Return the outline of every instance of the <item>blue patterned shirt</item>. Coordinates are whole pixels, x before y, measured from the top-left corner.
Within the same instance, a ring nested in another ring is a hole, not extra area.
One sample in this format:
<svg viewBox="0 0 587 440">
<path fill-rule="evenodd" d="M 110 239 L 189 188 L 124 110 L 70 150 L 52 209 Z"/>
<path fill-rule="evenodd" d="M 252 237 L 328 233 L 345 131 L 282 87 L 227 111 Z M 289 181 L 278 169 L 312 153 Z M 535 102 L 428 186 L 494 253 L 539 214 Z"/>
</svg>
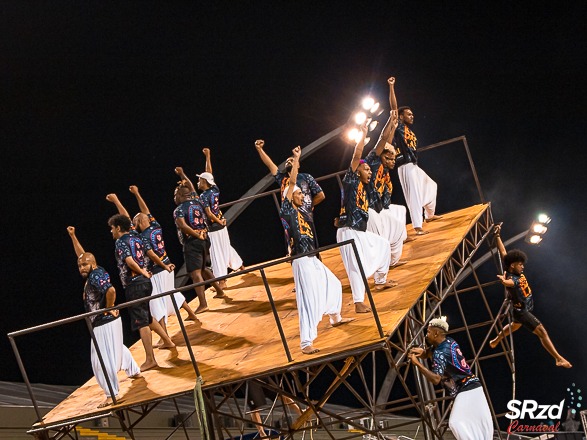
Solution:
<svg viewBox="0 0 587 440">
<path fill-rule="evenodd" d="M 90 312 L 105 308 L 106 306 L 106 293 L 112 286 L 110 277 L 107 271 L 101 267 L 98 266 L 88 274 L 84 287 L 83 296 L 84 308 L 86 312 Z M 93 327 L 96 327 L 110 322 L 116 318 L 109 313 L 104 315 L 96 315 L 89 317 Z"/>
<path fill-rule="evenodd" d="M 306 214 L 297 208 L 287 199 L 283 199 L 280 215 L 285 232 L 286 238 L 291 251 L 291 256 L 295 255 L 305 253 L 315 249 L 314 242 L 314 237 L 312 225 L 312 220 L 308 218 Z"/>
<path fill-rule="evenodd" d="M 296 181 L 296 185 L 300 188 L 304 197 L 302 205 L 299 209 L 311 218 L 313 218 L 312 201 L 315 196 L 323 191 L 321 187 L 311 175 L 306 173 L 298 173 Z M 285 188 L 289 186 L 289 173 L 278 171 L 274 177 L 276 182 L 280 186 L 281 198 Z"/>
<path fill-rule="evenodd" d="M 508 272 L 506 272 L 506 279 L 511 279 L 514 283 L 514 287 L 510 288 L 508 286 L 507 290 L 512 300 L 514 310 L 519 312 L 526 311 L 531 312 L 533 309 L 533 298 L 531 289 L 524 274 L 518 275 Z"/>
<path fill-rule="evenodd" d="M 207 217 L 198 196 L 194 192 L 195 197 L 178 205 L 174 211 L 173 215 L 174 219 L 183 218 L 188 226 L 195 230 L 206 230 L 207 228 L 206 223 Z M 187 238 L 178 226 L 177 230 L 179 241 L 183 245 L 188 237 Z"/>
<path fill-rule="evenodd" d="M 146 246 L 147 251 L 152 249 L 157 256 L 161 259 L 164 264 L 171 264 L 166 252 L 161 226 L 149 212 L 148 216 L 149 222 L 149 227 L 142 231 L 140 234 Z M 148 270 L 153 274 L 161 273 L 164 269 L 149 259 L 148 259 Z"/>
<path fill-rule="evenodd" d="M 125 287 L 135 280 L 142 276 L 142 275 L 131 270 L 125 261 L 127 257 L 131 257 L 137 264 L 141 268 L 146 268 L 148 259 L 146 255 L 147 249 L 141 236 L 134 231 L 125 234 L 115 241 L 115 255 L 122 285 Z"/>
<path fill-rule="evenodd" d="M 380 156 L 377 155 L 374 148 L 365 158 L 365 160 L 370 167 L 372 172 L 372 175 L 369 186 L 369 206 L 377 212 L 378 212 L 389 207 L 391 203 L 391 195 L 393 189 L 389 169 L 383 166 Z"/>
<path fill-rule="evenodd" d="M 359 179 L 358 174 L 349 167 L 343 179 L 342 202 L 338 225 L 340 227 L 349 227 L 356 230 L 365 231 L 367 227 L 369 203 L 367 191 L 369 185 L 364 185 Z"/>
<path fill-rule="evenodd" d="M 218 186 L 214 185 L 208 189 L 203 192 L 200 196 L 200 201 L 204 209 L 208 207 L 213 214 L 220 219 L 222 219 L 223 215 L 219 207 L 219 198 L 220 192 Z M 221 230 L 224 226 L 216 222 L 211 222 L 213 221 L 206 216 L 208 223 L 208 227 L 210 231 L 216 231 Z"/>
<path fill-rule="evenodd" d="M 481 386 L 478 378 L 473 374 L 462 353 L 459 346 L 454 339 L 446 336 L 446 339 L 437 346 L 433 351 L 432 364 L 432 371 L 441 376 L 441 383 L 449 392 L 452 396 L 456 396 L 461 391 L 473 389 Z"/>
</svg>

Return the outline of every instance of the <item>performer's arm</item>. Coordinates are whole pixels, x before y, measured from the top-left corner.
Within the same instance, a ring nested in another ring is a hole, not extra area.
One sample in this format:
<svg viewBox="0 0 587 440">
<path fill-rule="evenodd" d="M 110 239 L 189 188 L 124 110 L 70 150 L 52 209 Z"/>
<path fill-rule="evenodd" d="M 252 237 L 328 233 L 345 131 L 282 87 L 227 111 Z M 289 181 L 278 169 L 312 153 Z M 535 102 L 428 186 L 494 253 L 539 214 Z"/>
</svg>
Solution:
<svg viewBox="0 0 587 440">
<path fill-rule="evenodd" d="M 116 292 L 115 288 L 112 286 L 107 290 L 106 294 L 105 298 L 106 298 L 105 308 L 109 308 L 114 306 L 115 304 L 116 296 Z M 119 310 L 115 309 L 108 312 L 109 313 L 114 316 L 117 317 L 119 316 Z"/>
<path fill-rule="evenodd" d="M 168 272 L 172 272 L 174 270 L 174 266 L 173 264 L 169 264 L 169 265 L 165 264 L 159 257 L 151 248 L 147 252 L 147 256 L 156 264 Z"/>
<path fill-rule="evenodd" d="M 365 122 L 360 128 L 361 132 L 361 136 L 355 147 L 353 155 L 351 162 L 351 168 L 353 172 L 356 171 L 360 163 L 365 143 L 365 139 L 367 131 L 367 123 Z"/>
<path fill-rule="evenodd" d="M 195 192 L 195 188 L 193 184 L 189 178 L 187 176 L 184 171 L 182 167 L 175 167 L 175 172 L 181 179 L 186 185 L 190 191 L 191 192 Z"/>
<path fill-rule="evenodd" d="M 205 170 L 207 172 L 213 174 L 211 162 L 210 153 L 210 149 L 208 148 L 203 148 L 203 153 L 206 159 Z"/>
<path fill-rule="evenodd" d="M 318 193 L 312 198 L 312 207 L 313 207 L 325 200 L 325 195 L 323 191 L 322 191 Z"/>
<path fill-rule="evenodd" d="M 433 372 L 427 368 L 419 361 L 419 357 L 411 350 L 408 356 L 413 365 L 415 365 L 422 373 L 427 380 L 435 385 L 440 384 L 441 376 Z"/>
<path fill-rule="evenodd" d="M 398 106 L 394 88 L 395 82 L 395 78 L 391 76 L 388 80 L 389 88 L 389 101 L 391 110 L 395 110 L 396 111 L 398 110 Z"/>
<path fill-rule="evenodd" d="M 507 287 L 511 288 L 515 287 L 515 283 L 511 278 L 509 279 L 506 278 L 506 274 L 505 273 L 502 275 L 497 275 L 498 278 L 505 287 Z"/>
<path fill-rule="evenodd" d="M 293 158 L 292 168 L 290 172 L 289 188 L 287 194 L 287 198 L 291 203 L 293 194 L 297 179 L 299 164 L 299 159 L 301 154 L 301 150 L 300 146 L 298 146 L 292 150 Z"/>
<path fill-rule="evenodd" d="M 499 252 L 502 259 L 506 256 L 507 253 L 504 245 L 502 241 L 500 236 L 501 228 L 501 223 L 494 226 L 494 233 L 496 244 L 497 247 Z"/>
<path fill-rule="evenodd" d="M 220 218 L 214 214 L 212 212 L 209 206 L 206 206 L 205 209 L 206 214 L 211 221 L 217 223 L 221 224 L 222 226 L 226 226 L 226 219 L 224 218 Z"/>
<path fill-rule="evenodd" d="M 176 225 L 181 231 L 183 234 L 201 239 L 205 239 L 205 230 L 195 230 L 188 225 L 183 217 L 178 217 L 175 221 Z"/>
<path fill-rule="evenodd" d="M 131 256 L 129 256 L 125 258 L 125 262 L 130 269 L 135 273 L 140 274 L 146 277 L 146 278 L 150 278 L 151 274 L 145 269 L 140 267 L 136 262 Z"/>
<path fill-rule="evenodd" d="M 112 193 L 106 196 L 106 200 L 112 203 L 116 206 L 117 209 L 119 214 L 123 215 L 130 218 L 128 212 L 119 200 L 116 194 Z"/>
<path fill-rule="evenodd" d="M 272 175 L 275 176 L 278 171 L 278 167 L 271 159 L 264 150 L 264 144 L 265 146 L 264 140 L 255 140 L 255 147 L 262 161 L 267 167 Z"/>
<path fill-rule="evenodd" d="M 75 228 L 72 226 L 68 226 L 67 231 L 70 237 L 71 238 L 75 253 L 78 258 L 83 254 L 85 253 L 84 249 L 78 239 L 75 233 Z"/>
<path fill-rule="evenodd" d="M 145 214 L 149 214 L 150 212 L 144 200 L 140 194 L 139 191 L 138 187 L 134 185 L 129 186 L 129 191 L 136 197 L 141 213 Z"/>
<path fill-rule="evenodd" d="M 388 119 L 380 135 L 375 147 L 376 155 L 379 156 L 383 153 L 386 143 L 391 143 L 396 129 L 398 124 L 397 110 L 392 110 Z"/>
</svg>

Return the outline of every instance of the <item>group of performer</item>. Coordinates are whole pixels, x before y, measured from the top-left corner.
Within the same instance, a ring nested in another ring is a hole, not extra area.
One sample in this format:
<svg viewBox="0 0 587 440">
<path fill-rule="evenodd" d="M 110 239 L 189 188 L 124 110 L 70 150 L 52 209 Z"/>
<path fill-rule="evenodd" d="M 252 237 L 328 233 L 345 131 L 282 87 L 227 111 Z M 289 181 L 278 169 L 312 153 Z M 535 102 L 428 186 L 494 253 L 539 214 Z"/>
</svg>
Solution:
<svg viewBox="0 0 587 440">
<path fill-rule="evenodd" d="M 367 125 L 361 126 L 361 135 L 355 146 L 350 165 L 344 176 L 340 214 L 335 219 L 337 243 L 354 239 L 360 262 L 349 245 L 340 246 L 341 257 L 349 280 L 355 313 L 368 313 L 372 311 L 365 301 L 365 286 L 359 267 L 360 263 L 367 278 L 373 277 L 376 291 L 391 289 L 399 284 L 388 278 L 389 269 L 408 263 L 401 259 L 404 243 L 427 233 L 423 223 L 442 219 L 435 214 L 437 185 L 418 165 L 417 138 L 412 129 L 414 114 L 410 107 L 397 107 L 394 77 L 388 79 L 390 115 L 374 148 L 363 158 Z M 301 256 L 291 261 L 299 319 L 301 353 L 312 354 L 320 351 L 312 344 L 317 336 L 317 328 L 324 315 L 328 315 L 331 326 L 335 327 L 352 322 L 354 318 L 342 317 L 342 286 L 340 281 L 322 262 L 316 251 L 318 247 L 313 208 L 325 199 L 324 191 L 311 175 L 299 172 L 301 149 L 297 146 L 281 171 L 265 151 L 265 141 L 257 140 L 254 147 L 281 189 L 281 219 L 290 256 Z M 173 215 L 187 270 L 194 284 L 209 282 L 215 290 L 214 298 L 231 301 L 224 291 L 227 283 L 211 281 L 233 270 L 244 269 L 243 261 L 231 245 L 224 217 L 219 207 L 219 190 L 213 175 L 209 148 L 203 148 L 206 164 L 205 172 L 197 175 L 199 194 L 181 166 L 174 169 L 180 180 L 174 192 L 175 209 Z M 115 256 L 127 301 L 174 290 L 174 266 L 166 253 L 161 226 L 150 211 L 135 185 L 128 188 L 136 198 L 141 211 L 132 218 L 114 193 L 106 197 L 119 211 L 108 220 L 115 243 Z M 457 399 L 452 411 L 450 425 L 457 438 L 489 438 L 492 425 L 486 400 L 478 379 L 472 373 L 457 343 L 447 335 L 449 328 L 445 318 L 430 321 L 426 338 L 431 347 L 411 349 L 406 356 L 434 384 L 443 383 Z M 175 347 L 166 330 L 167 317 L 175 312 L 170 296 L 129 307 L 132 330 L 138 330 L 145 352 L 145 362 L 139 368 L 122 341 L 122 329 L 117 309 L 91 317 L 96 337 L 114 393 L 118 391 L 117 371 L 124 370 L 129 377 L 137 377 L 143 371 L 157 366 L 151 339 L 151 329 L 159 335 L 158 349 L 171 349 Z M 532 294 L 523 273 L 526 256 L 518 250 L 506 252 L 496 227 L 495 238 L 507 272 L 497 275 L 510 294 L 514 310 L 514 323 L 502 330 L 489 344 L 494 349 L 505 336 L 523 326 L 535 333 L 559 366 L 568 368 L 572 365 L 556 351 L 544 327 L 532 313 Z M 116 293 L 107 272 L 97 264 L 93 255 L 83 249 L 76 236 L 74 227 L 67 228 L 77 257 L 79 272 L 86 281 L 83 297 L 87 312 L 115 306 Z M 173 294 L 173 301 L 187 312 L 187 319 L 199 324 L 197 314 L 208 311 L 204 284 L 195 288 L 199 304 L 194 312 L 179 291 Z M 406 207 L 392 203 L 392 186 L 390 172 L 396 167 L 415 235 L 408 238 L 406 226 Z M 98 382 L 106 394 L 105 407 L 113 400 L 92 344 L 92 366 Z M 420 359 L 433 358 L 432 369 L 428 369 Z"/>
</svg>

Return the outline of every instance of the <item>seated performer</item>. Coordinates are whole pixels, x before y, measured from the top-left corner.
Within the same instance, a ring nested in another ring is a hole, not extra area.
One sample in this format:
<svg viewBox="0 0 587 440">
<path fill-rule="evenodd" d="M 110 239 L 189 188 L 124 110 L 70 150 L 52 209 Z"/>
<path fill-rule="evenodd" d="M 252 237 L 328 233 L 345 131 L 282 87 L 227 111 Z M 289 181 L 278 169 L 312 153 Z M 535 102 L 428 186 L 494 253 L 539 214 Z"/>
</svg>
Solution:
<svg viewBox="0 0 587 440">
<path fill-rule="evenodd" d="M 395 165 L 395 151 L 390 143 L 398 123 L 397 113 L 393 110 L 380 135 L 378 142 L 365 158 L 366 163 L 370 166 L 372 173 L 369 185 L 369 204 L 367 230 L 381 236 L 389 241 L 391 253 L 391 267 L 396 267 L 406 263 L 405 259 L 400 261 L 403 249 L 403 243 L 407 239 L 406 222 L 406 207 L 399 205 L 391 204 L 392 184 L 390 174 Z"/>
<path fill-rule="evenodd" d="M 234 271 L 244 269 L 243 262 L 240 256 L 232 246 L 226 225 L 226 221 L 219 207 L 219 199 L 220 191 L 214 180 L 209 149 L 204 147 L 203 152 L 206 158 L 206 171 L 198 176 L 198 188 L 201 192 L 200 197 L 200 201 L 205 210 L 208 222 L 208 228 L 211 245 L 210 250 L 210 257 L 212 270 L 214 277 L 218 277 L 227 275 L 229 266 Z M 226 288 L 226 279 L 219 282 L 221 288 Z"/>
<path fill-rule="evenodd" d="M 489 406 L 480 381 L 471 371 L 456 341 L 447 335 L 449 327 L 445 317 L 430 320 L 427 330 L 426 340 L 434 349 L 412 348 L 407 356 L 414 366 L 418 368 L 427 380 L 435 385 L 441 383 L 448 390 L 454 401 L 449 421 L 449 427 L 457 440 L 493 440 L 493 426 Z M 432 357 L 432 366 L 431 370 L 422 364 L 418 359 Z"/>
<path fill-rule="evenodd" d="M 523 326 L 533 333 L 539 338 L 542 345 L 555 360 L 557 366 L 567 368 L 571 368 L 572 364 L 559 354 L 555 348 L 543 324 L 532 314 L 533 308 L 533 295 L 527 280 L 523 272 L 527 257 L 522 251 L 515 249 L 507 252 L 500 236 L 501 225 L 497 225 L 494 230 L 497 246 L 503 261 L 505 270 L 504 274 L 497 276 L 505 287 L 512 302 L 513 310 L 513 318 L 514 322 L 505 326 L 494 339 L 490 341 L 490 347 L 495 348 L 503 338 L 516 331 Z"/>
<path fill-rule="evenodd" d="M 368 126 L 364 124 L 361 128 L 361 138 L 356 144 L 350 166 L 343 179 L 343 197 L 340 215 L 335 221 L 337 228 L 337 242 L 354 239 L 365 275 L 368 278 L 374 275 L 375 281 L 375 291 L 398 286 L 393 280 L 386 281 L 391 258 L 389 241 L 371 232 L 366 231 L 368 219 L 369 202 L 367 193 L 372 171 L 369 166 L 361 157 L 363 150 Z M 364 303 L 365 287 L 351 244 L 340 247 L 342 259 L 349 279 L 356 313 L 371 313 L 371 308 Z"/>
<path fill-rule="evenodd" d="M 102 368 L 93 341 L 91 343 L 91 363 L 94 374 L 99 385 L 103 390 L 107 399 L 97 407 L 99 408 L 105 407 L 113 403 L 106 379 L 107 375 L 116 398 L 119 391 L 119 384 L 117 376 L 117 371 L 124 370 L 127 376 L 133 378 L 140 377 L 140 370 L 127 347 L 123 343 L 122 323 L 117 310 L 112 310 L 103 314 L 93 315 L 90 319 L 97 344 L 106 368 L 106 375 Z M 105 308 L 113 307 L 116 299 L 116 292 L 111 283 L 109 274 L 101 267 L 97 265 L 94 255 L 84 250 L 75 233 L 75 227 L 69 226 L 67 230 L 71 238 L 76 256 L 80 275 L 86 280 L 83 293 L 83 300 L 86 313 Z"/>
<path fill-rule="evenodd" d="M 312 345 L 317 335 L 317 326 L 324 315 L 329 315 L 331 325 L 335 327 L 352 321 L 352 318 L 342 318 L 340 313 L 342 302 L 342 288 L 340 282 L 335 275 L 314 255 L 297 258 L 292 261 L 300 330 L 301 347 L 303 354 L 312 354 L 320 351 Z M 313 232 L 308 223 L 308 219 L 305 213 L 300 209 L 303 203 L 303 194 L 300 188 L 295 184 L 296 180 L 301 148 L 297 146 L 293 151 L 293 160 L 291 174 L 288 187 L 284 189 L 282 206 L 280 214 L 292 256 L 305 253 L 314 250 Z"/>
</svg>

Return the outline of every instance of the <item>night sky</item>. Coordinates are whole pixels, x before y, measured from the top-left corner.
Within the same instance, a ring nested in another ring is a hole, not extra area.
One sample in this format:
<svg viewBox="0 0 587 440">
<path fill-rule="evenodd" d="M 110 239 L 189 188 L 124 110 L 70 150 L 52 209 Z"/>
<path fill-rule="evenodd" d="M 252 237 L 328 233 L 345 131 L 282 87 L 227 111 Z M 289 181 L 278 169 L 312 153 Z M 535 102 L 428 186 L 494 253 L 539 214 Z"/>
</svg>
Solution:
<svg viewBox="0 0 587 440">
<path fill-rule="evenodd" d="M 360 98 L 368 92 L 387 105 L 387 77 L 395 75 L 398 104 L 411 106 L 415 114 L 414 130 L 421 146 L 463 135 L 467 138 L 486 198 L 491 201 L 495 220 L 504 222 L 502 234 L 506 239 L 526 229 L 537 213 L 545 211 L 554 219 L 541 247 L 518 246 L 530 255 L 525 271 L 535 295 L 535 310 L 560 352 L 575 365 L 571 371 L 558 370 L 535 336 L 522 329 L 515 334 L 518 369 L 518 398 L 558 404 L 570 384 L 587 387 L 586 260 L 587 239 L 583 227 L 587 197 L 585 133 L 585 2 L 570 2 L 548 7 L 492 1 L 491 6 L 478 7 L 452 2 L 381 2 L 361 3 L 297 2 L 215 2 L 203 7 L 197 2 L 8 2 L 0 5 L 0 122 L 3 242 L 1 334 L 81 313 L 83 284 L 65 227 L 75 225 L 80 241 L 111 274 L 123 301 L 113 254 L 113 242 L 106 221 L 116 211 L 104 196 L 115 191 L 131 213 L 139 209 L 127 186 L 135 184 L 164 228 L 168 252 L 178 267 L 183 262 L 172 219 L 175 166 L 182 166 L 191 177 L 205 169 L 201 148 L 209 146 L 223 202 L 235 200 L 267 173 L 254 148 L 254 139 L 265 138 L 268 154 L 279 164 L 297 144 L 303 146 L 345 123 Z M 89 337 L 83 323 L 18 340 L 32 382 L 79 385 L 91 377 Z M 284 255 L 282 230 L 271 201 L 254 203 L 230 228 L 232 243 L 248 265 Z M 438 213 L 475 204 L 473 183 L 459 147 L 447 147 L 422 156 L 421 166 L 439 183 Z M 347 168 L 353 148 L 339 139 L 302 163 L 302 169 L 316 177 Z M 336 241 L 332 219 L 338 212 L 339 194 L 336 186 L 325 185 L 327 200 L 316 209 L 318 233 L 323 245 Z M 0 380 L 22 381 L 6 336 L 0 339 Z M 124 340 L 131 345 L 138 337 L 127 329 Z M 395 185 L 396 203 L 402 203 L 401 188 Z M 499 392 L 507 394 L 507 379 Z"/>
</svg>

